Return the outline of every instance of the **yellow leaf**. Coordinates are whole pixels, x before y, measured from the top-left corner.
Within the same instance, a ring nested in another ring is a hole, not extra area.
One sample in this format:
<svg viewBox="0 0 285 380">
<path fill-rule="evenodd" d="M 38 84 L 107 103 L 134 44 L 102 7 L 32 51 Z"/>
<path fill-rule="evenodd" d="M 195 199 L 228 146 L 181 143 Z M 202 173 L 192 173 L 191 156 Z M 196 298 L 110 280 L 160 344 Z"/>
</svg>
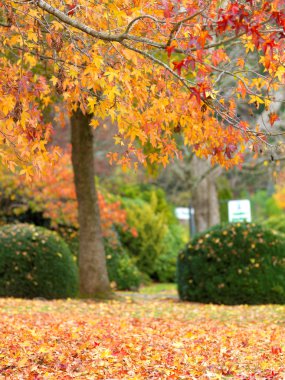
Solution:
<svg viewBox="0 0 285 380">
<path fill-rule="evenodd" d="M 54 76 L 52 76 L 50 80 L 54 86 L 58 83 L 58 78 L 57 78 Z"/>
<path fill-rule="evenodd" d="M 28 63 L 31 68 L 35 66 L 37 64 L 37 60 L 36 59 L 33 55 L 27 54 L 25 54 L 24 59 L 25 62 Z"/>
<path fill-rule="evenodd" d="M 18 362 L 17 365 L 20 367 L 22 367 L 26 365 L 28 361 L 28 359 L 26 358 L 24 358 Z"/>
<path fill-rule="evenodd" d="M 96 119 L 92 119 L 90 123 L 91 126 L 96 129 L 99 125 L 99 121 Z"/>
<path fill-rule="evenodd" d="M 274 76 L 278 78 L 280 82 L 282 80 L 283 76 L 285 73 L 285 67 L 283 66 L 279 66 Z"/>
<path fill-rule="evenodd" d="M 29 31 L 27 34 L 29 40 L 33 40 L 31 41 L 37 42 L 38 40 L 37 34 L 33 32 Z"/>
<path fill-rule="evenodd" d="M 75 68 L 71 67 L 68 71 L 69 75 L 72 79 L 74 79 L 78 77 L 78 72 Z"/>
<path fill-rule="evenodd" d="M 113 81 L 114 79 L 118 77 L 118 71 L 106 71 L 105 74 L 106 77 L 107 75 L 109 83 Z"/>
<path fill-rule="evenodd" d="M 264 100 L 259 97 L 260 96 L 254 95 L 250 95 L 250 99 L 249 104 L 255 103 L 255 102 L 259 104 L 264 104 Z"/>
<path fill-rule="evenodd" d="M 245 43 L 246 51 L 246 53 L 249 53 L 251 51 L 253 52 L 255 50 L 255 46 L 252 41 L 249 41 Z"/>
<path fill-rule="evenodd" d="M 4 95 L 0 100 L 0 111 L 2 111 L 5 117 L 6 116 L 7 116 L 9 112 L 10 112 L 14 109 L 15 105 L 15 100 L 13 96 L 12 95 L 8 95 L 4 97 Z"/>
<path fill-rule="evenodd" d="M 108 349 L 105 350 L 100 353 L 100 357 L 102 358 L 106 358 L 111 356 L 111 351 Z"/>
<path fill-rule="evenodd" d="M 53 21 L 52 23 L 54 27 L 54 28 L 56 31 L 64 29 L 64 25 L 60 23 L 57 21 Z"/>
<path fill-rule="evenodd" d="M 96 104 L 97 104 L 97 99 L 94 97 L 89 97 L 87 98 L 88 102 L 88 106 L 91 113 L 94 113 Z"/>
</svg>

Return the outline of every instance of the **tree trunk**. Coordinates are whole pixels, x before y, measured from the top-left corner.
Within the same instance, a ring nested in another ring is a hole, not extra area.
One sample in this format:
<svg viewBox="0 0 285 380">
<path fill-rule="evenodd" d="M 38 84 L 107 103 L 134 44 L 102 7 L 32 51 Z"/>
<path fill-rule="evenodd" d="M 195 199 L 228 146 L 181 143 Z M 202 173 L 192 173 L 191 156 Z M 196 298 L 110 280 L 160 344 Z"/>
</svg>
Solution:
<svg viewBox="0 0 285 380">
<path fill-rule="evenodd" d="M 95 184 L 94 158 L 93 155 L 93 131 L 89 124 L 91 119 L 89 115 L 84 115 L 79 109 L 71 116 L 72 166 L 73 164 L 75 186 L 78 203 L 79 235 L 79 263 L 80 285 L 80 295 L 87 298 L 100 297 L 107 298 L 111 291 L 107 271 L 105 253 L 101 229 L 97 192 Z"/>
<path fill-rule="evenodd" d="M 219 204 L 217 190 L 215 180 L 220 173 L 220 169 L 219 168 L 211 170 L 211 165 L 209 161 L 200 159 L 194 156 L 191 163 L 191 177 L 193 177 L 193 181 L 199 180 L 205 173 L 209 171 L 209 174 L 192 190 L 192 205 L 194 208 L 195 212 L 194 216 L 196 233 L 202 232 L 214 225 L 220 223 L 220 219 Z"/>
</svg>

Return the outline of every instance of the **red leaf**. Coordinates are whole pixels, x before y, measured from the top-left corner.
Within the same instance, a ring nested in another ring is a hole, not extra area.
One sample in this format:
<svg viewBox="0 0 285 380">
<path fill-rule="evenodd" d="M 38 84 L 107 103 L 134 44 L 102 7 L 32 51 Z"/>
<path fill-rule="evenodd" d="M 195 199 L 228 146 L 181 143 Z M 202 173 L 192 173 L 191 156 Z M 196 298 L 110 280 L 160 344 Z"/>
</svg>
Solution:
<svg viewBox="0 0 285 380">
<path fill-rule="evenodd" d="M 164 49 L 166 49 L 169 59 L 172 53 L 175 48 L 175 46 L 168 46 Z"/>
<path fill-rule="evenodd" d="M 164 17 L 166 18 L 170 18 L 172 15 L 173 5 L 167 0 L 163 0 L 162 3 L 164 7 Z"/>
<path fill-rule="evenodd" d="M 231 159 L 232 158 L 232 154 L 237 150 L 237 146 L 233 144 L 229 144 L 226 148 L 225 151 L 225 155 L 226 155 L 228 159 Z"/>
<path fill-rule="evenodd" d="M 183 61 L 177 61 L 173 62 L 174 68 L 174 70 L 178 72 L 179 75 L 181 75 L 181 72 L 182 68 L 185 64 L 185 59 L 181 60 Z"/>
<path fill-rule="evenodd" d="M 75 12 L 77 5 L 77 1 L 75 1 L 70 5 L 68 5 L 68 10 L 67 15 L 70 16 L 74 15 L 75 13 Z"/>
<path fill-rule="evenodd" d="M 229 20 L 229 16 L 222 15 L 222 19 L 217 22 L 217 27 L 218 33 L 222 33 L 227 29 Z"/>
<path fill-rule="evenodd" d="M 198 88 L 192 87 L 190 88 L 189 88 L 191 92 L 190 98 L 191 100 L 193 96 L 196 97 L 197 103 L 200 104 L 201 102 L 201 96 L 200 92 L 196 89 Z"/>
<path fill-rule="evenodd" d="M 229 10 L 233 15 L 237 15 L 240 11 L 240 7 L 238 3 L 237 2 L 232 4 L 231 4 L 229 8 Z"/>
<path fill-rule="evenodd" d="M 278 114 L 274 113 L 270 113 L 269 116 L 269 121 L 271 126 L 274 126 L 272 125 L 276 122 L 275 121 L 279 120 L 279 118 Z"/>
<path fill-rule="evenodd" d="M 270 50 L 270 53 L 269 53 L 271 60 L 273 57 L 273 50 L 277 45 L 274 40 L 268 40 L 263 43 L 262 48 L 265 55 L 268 49 Z"/>
<path fill-rule="evenodd" d="M 282 350 L 280 346 L 272 346 L 271 349 L 271 353 L 277 355 L 282 353 Z"/>
<path fill-rule="evenodd" d="M 186 59 L 185 64 L 185 68 L 186 68 L 190 67 L 193 72 L 195 69 L 196 63 L 195 59 L 190 56 L 189 55 Z"/>
</svg>

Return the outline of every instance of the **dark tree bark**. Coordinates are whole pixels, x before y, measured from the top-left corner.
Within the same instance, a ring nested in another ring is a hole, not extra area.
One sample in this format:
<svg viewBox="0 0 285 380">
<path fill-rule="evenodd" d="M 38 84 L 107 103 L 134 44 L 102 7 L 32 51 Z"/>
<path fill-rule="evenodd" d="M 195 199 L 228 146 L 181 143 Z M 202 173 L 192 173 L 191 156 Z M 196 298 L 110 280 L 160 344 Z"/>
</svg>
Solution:
<svg viewBox="0 0 285 380">
<path fill-rule="evenodd" d="M 73 164 L 75 186 L 78 203 L 79 235 L 79 262 L 80 284 L 80 296 L 89 298 L 98 297 L 108 298 L 111 292 L 107 271 L 105 254 L 100 221 L 100 216 L 97 192 L 95 184 L 95 178 L 93 148 L 93 131 L 89 124 L 91 119 L 89 115 L 84 115 L 79 108 L 71 117 L 72 166 Z"/>
</svg>

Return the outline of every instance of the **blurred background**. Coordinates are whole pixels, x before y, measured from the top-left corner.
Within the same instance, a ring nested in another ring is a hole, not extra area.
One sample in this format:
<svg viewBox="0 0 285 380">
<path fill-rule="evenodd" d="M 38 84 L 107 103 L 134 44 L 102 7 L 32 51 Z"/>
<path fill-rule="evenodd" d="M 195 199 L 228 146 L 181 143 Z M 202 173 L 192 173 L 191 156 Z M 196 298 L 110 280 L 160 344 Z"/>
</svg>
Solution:
<svg viewBox="0 0 285 380">
<path fill-rule="evenodd" d="M 113 126 L 107 121 L 94 131 L 95 142 L 94 155 L 96 176 L 94 180 L 97 184 L 102 227 L 109 274 L 112 286 L 119 290 L 134 290 L 151 282 L 172 283 L 176 282 L 176 269 L 177 255 L 190 239 L 217 224 L 233 221 L 229 219 L 229 200 L 248 200 L 250 204 L 250 215 L 243 216 L 239 219 L 260 223 L 272 229 L 285 233 L 285 169 L 282 157 L 277 160 L 271 155 L 255 157 L 251 154 L 245 156 L 242 167 L 227 170 L 211 165 L 209 160 L 197 158 L 189 147 L 181 146 L 184 158 L 173 161 L 166 168 L 156 167 L 139 167 L 135 170 L 125 170 L 115 165 L 110 165 L 106 156 L 110 151 L 114 151 Z M 28 223 L 57 231 L 68 244 L 75 258 L 78 258 L 78 234 L 77 207 L 71 162 L 70 127 L 67 120 L 63 118 L 62 123 L 54 123 L 55 133 L 51 144 L 61 147 L 61 154 L 56 166 L 29 182 L 17 172 L 13 173 L 4 167 L 0 168 L 0 224 Z M 115 150 L 120 154 L 120 146 L 115 146 Z"/>
</svg>

